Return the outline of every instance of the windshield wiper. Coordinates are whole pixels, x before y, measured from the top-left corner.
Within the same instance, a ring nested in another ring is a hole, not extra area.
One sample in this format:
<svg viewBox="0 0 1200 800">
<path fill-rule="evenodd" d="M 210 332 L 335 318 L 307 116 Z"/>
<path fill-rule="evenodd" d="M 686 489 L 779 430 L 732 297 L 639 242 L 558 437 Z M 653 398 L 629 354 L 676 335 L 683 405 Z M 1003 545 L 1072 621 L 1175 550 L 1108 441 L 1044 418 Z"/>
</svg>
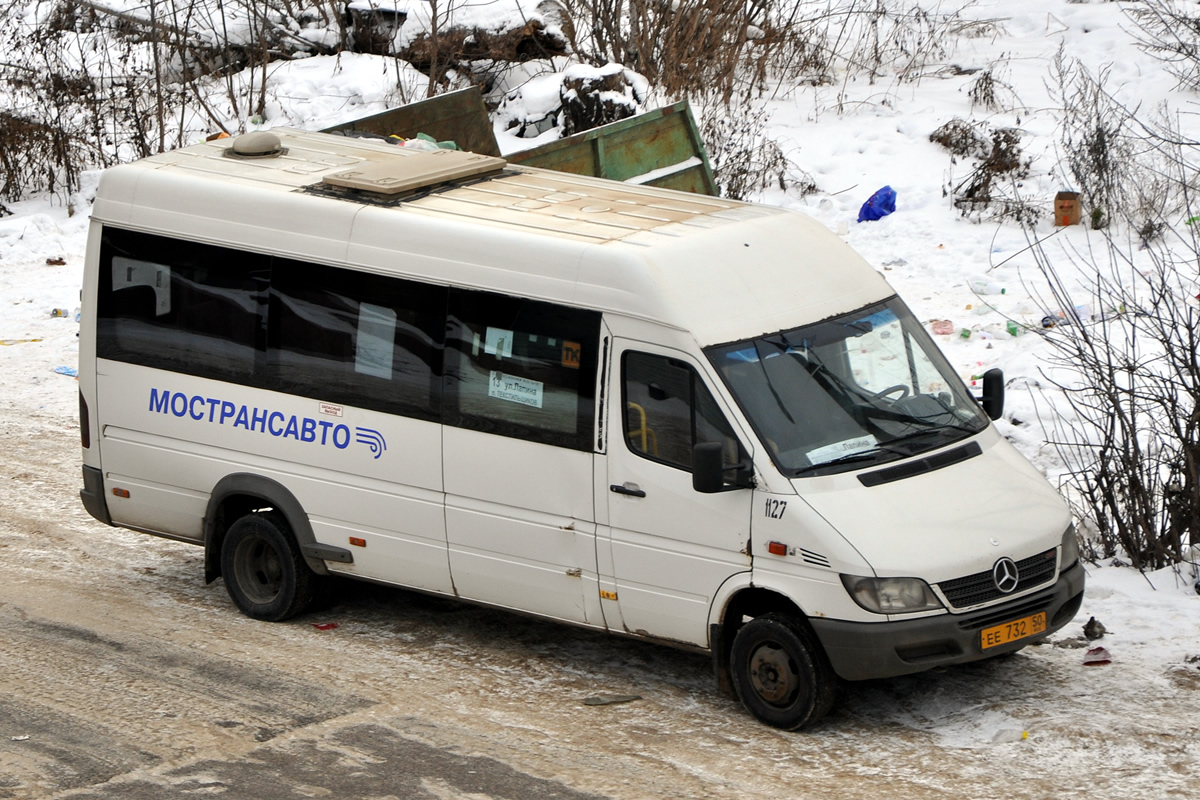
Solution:
<svg viewBox="0 0 1200 800">
<path fill-rule="evenodd" d="M 951 425 L 939 425 L 914 431 L 891 438 L 887 441 L 888 445 L 906 444 L 918 440 L 934 438 L 944 438 L 953 433 L 964 433 L 974 435 L 980 431 L 961 425 L 949 424 Z M 930 424 L 923 421 L 914 419 L 913 421 L 923 424 Z"/>
<path fill-rule="evenodd" d="M 847 454 L 831 460 L 798 468 L 793 471 L 793 478 L 824 468 L 862 461 L 872 461 L 885 454 L 891 454 L 906 458 L 908 454 L 888 446 L 876 446 L 870 450 Z"/>
</svg>

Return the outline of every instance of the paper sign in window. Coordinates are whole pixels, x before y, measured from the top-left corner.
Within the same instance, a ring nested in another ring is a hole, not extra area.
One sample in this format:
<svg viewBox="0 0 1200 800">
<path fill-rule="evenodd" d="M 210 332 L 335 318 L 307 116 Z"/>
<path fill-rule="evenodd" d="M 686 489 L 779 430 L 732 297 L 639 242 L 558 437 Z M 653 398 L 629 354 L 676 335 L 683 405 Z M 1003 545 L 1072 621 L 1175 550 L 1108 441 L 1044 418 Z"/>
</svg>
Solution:
<svg viewBox="0 0 1200 800">
<path fill-rule="evenodd" d="M 503 358 L 512 356 L 512 349 L 513 331 L 498 328 L 488 327 L 486 331 L 484 353 L 490 355 L 494 355 Z"/>
<path fill-rule="evenodd" d="M 544 384 L 542 382 L 509 375 L 502 372 L 493 370 L 490 374 L 488 396 L 541 409 L 543 405 Z"/>
<path fill-rule="evenodd" d="M 112 262 L 112 287 L 114 292 L 134 286 L 149 286 L 154 289 L 156 300 L 155 316 L 163 316 L 171 312 L 170 291 L 171 270 L 169 266 L 114 255 Z"/>
<path fill-rule="evenodd" d="M 580 343 L 569 341 L 564 341 L 562 345 L 562 356 L 561 363 L 563 367 L 575 369 L 579 369 L 581 365 L 581 353 L 582 349 Z"/>
<path fill-rule="evenodd" d="M 387 379 L 391 379 L 394 354 L 394 341 L 397 316 L 393 309 L 361 302 L 359 310 L 356 342 L 355 371 L 359 373 Z"/>
</svg>

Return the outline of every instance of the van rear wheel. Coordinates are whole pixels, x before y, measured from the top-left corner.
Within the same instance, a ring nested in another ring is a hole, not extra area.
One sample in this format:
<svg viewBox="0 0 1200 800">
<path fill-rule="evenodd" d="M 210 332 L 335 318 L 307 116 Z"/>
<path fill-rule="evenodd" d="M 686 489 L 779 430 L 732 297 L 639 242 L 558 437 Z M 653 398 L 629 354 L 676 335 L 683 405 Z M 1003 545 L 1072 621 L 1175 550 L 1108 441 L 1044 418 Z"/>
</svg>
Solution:
<svg viewBox="0 0 1200 800">
<path fill-rule="evenodd" d="M 313 599 L 316 577 L 305 562 L 285 519 L 276 512 L 257 512 L 239 518 L 228 529 L 221 548 L 222 574 L 230 597 L 242 612 L 252 618 L 267 621 L 282 621 L 302 612 Z"/>
<path fill-rule="evenodd" d="M 766 724 L 785 730 L 795 730 L 814 723 L 826 715 L 833 705 L 836 679 L 823 654 L 804 625 L 787 614 L 770 612 L 747 622 L 736 634 L 731 650 L 731 670 L 739 699 L 752 715 Z"/>
</svg>

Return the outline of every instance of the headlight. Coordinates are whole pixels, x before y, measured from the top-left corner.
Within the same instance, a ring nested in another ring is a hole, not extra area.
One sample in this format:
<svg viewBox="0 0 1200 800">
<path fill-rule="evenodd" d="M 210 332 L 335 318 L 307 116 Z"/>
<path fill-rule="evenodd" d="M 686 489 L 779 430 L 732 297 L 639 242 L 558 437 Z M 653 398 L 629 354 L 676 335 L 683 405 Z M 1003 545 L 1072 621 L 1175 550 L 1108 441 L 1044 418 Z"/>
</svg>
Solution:
<svg viewBox="0 0 1200 800">
<path fill-rule="evenodd" d="M 901 614 L 943 608 L 941 603 L 925 581 L 913 578 L 875 578 L 841 575 L 841 579 L 847 590 L 856 602 L 866 610 L 883 614 Z"/>
<path fill-rule="evenodd" d="M 1061 547 L 1062 548 L 1060 573 L 1074 566 L 1079 559 L 1080 555 L 1078 538 L 1075 526 L 1071 524 L 1063 535 Z"/>
</svg>

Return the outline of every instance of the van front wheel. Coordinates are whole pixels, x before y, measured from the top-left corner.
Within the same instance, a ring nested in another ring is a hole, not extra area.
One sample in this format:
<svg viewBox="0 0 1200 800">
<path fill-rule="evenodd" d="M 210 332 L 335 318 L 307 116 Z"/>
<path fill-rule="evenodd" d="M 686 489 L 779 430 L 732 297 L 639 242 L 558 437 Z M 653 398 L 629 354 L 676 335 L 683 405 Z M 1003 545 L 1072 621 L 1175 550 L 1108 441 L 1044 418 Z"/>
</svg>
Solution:
<svg viewBox="0 0 1200 800">
<path fill-rule="evenodd" d="M 731 670 L 739 699 L 752 715 L 766 724 L 785 730 L 795 730 L 816 722 L 826 714 L 833 704 L 836 679 L 811 635 L 802 623 L 783 613 L 768 613 L 747 622 L 736 634 L 731 650 Z"/>
<path fill-rule="evenodd" d="M 282 621 L 302 612 L 313 598 L 316 577 L 306 564 L 285 520 L 278 513 L 258 512 L 240 518 L 231 525 L 224 539 L 221 550 L 222 574 L 230 597 L 242 612 L 252 618 L 267 621 Z"/>
</svg>

